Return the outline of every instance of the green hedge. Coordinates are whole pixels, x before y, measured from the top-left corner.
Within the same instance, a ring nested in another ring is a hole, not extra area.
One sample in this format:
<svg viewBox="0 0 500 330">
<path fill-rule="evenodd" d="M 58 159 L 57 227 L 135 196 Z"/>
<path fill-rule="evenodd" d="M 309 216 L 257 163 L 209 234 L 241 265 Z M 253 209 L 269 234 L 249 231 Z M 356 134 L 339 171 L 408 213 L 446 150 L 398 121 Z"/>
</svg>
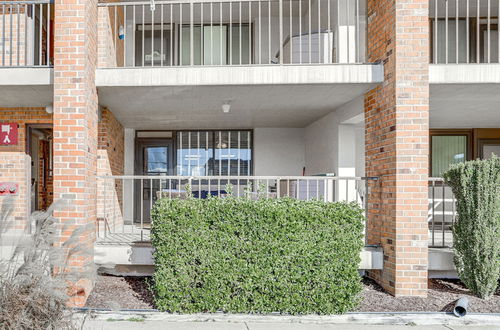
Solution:
<svg viewBox="0 0 500 330">
<path fill-rule="evenodd" d="M 164 199 L 157 202 L 153 210 L 152 243 L 154 247 L 155 270 L 153 285 L 157 308 L 165 311 L 186 313 L 205 312 L 262 313 L 278 312 L 292 314 L 330 314 L 347 312 L 357 305 L 361 288 L 358 268 L 363 241 L 363 212 L 356 204 L 328 203 L 317 201 L 299 201 L 291 199 L 269 199 L 253 200 L 229 197 L 225 198 L 193 199 Z"/>
<path fill-rule="evenodd" d="M 481 298 L 489 298 L 495 293 L 500 277 L 500 158 L 494 157 L 489 160 L 476 160 L 454 165 L 444 174 L 445 181 L 450 185 L 457 200 L 457 207 L 458 219 L 452 227 L 455 256 L 454 259 L 459 277 L 469 289 Z"/>
</svg>

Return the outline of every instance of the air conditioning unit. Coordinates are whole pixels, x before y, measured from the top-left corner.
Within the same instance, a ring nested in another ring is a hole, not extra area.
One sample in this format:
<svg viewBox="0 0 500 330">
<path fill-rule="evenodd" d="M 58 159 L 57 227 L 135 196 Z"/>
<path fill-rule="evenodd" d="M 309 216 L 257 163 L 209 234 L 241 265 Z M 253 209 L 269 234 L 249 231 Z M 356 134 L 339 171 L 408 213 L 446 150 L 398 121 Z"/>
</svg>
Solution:
<svg viewBox="0 0 500 330">
<path fill-rule="evenodd" d="M 334 35 L 332 31 L 325 31 L 321 32 L 314 32 L 308 33 L 308 32 L 293 36 L 284 41 L 283 49 L 283 63 L 299 64 L 302 63 L 332 63 L 334 58 Z"/>
</svg>

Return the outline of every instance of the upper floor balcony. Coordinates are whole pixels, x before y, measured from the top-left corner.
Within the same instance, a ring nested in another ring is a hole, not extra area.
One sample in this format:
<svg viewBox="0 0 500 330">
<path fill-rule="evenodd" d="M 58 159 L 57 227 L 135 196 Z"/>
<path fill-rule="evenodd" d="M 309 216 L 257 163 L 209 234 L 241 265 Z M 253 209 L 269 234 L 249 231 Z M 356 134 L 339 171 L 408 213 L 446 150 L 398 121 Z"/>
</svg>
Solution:
<svg viewBox="0 0 500 330">
<path fill-rule="evenodd" d="M 50 67 L 53 63 L 53 35 L 54 9 L 53 0 L 22 1 L 0 1 L 0 66 L 7 67 Z"/>
<path fill-rule="evenodd" d="M 492 0 L 430 0 L 430 29 L 431 63 L 435 64 L 500 63 L 500 35 L 498 29 L 500 10 L 499 2 Z"/>
<path fill-rule="evenodd" d="M 194 109 L 220 108 L 220 104 L 227 103 L 255 110 L 257 100 L 271 112 L 278 109 L 302 108 L 331 109 L 364 94 L 383 80 L 383 65 L 366 63 L 366 0 L 158 0 L 152 1 L 99 2 L 99 62 L 96 78 L 101 104 L 128 114 L 137 114 L 137 109 L 148 105 L 140 115 L 155 118 L 153 114 L 164 110 L 166 105 L 176 108 L 175 115 Z M 178 104 L 182 95 L 189 95 L 189 101 Z M 300 95 L 300 100 L 291 101 L 295 95 Z M 247 99 L 244 105 L 237 103 Z M 209 105 L 209 99 L 216 105 Z"/>
<path fill-rule="evenodd" d="M 298 64 L 364 63 L 366 55 L 366 1 L 362 0 L 220 0 L 216 1 L 198 0 L 175 0 L 171 1 L 99 2 L 100 48 L 99 67 L 161 67 L 184 66 L 233 66 Z"/>
<path fill-rule="evenodd" d="M 38 106 L 52 104 L 52 84 L 53 80 L 52 67 L 53 63 L 54 9 L 53 0 L 22 1 L 0 1 L 0 106 Z"/>
<path fill-rule="evenodd" d="M 498 30 L 500 13 L 500 1 L 488 0 L 430 0 L 429 9 L 430 75 L 430 84 L 496 84 L 500 83 L 500 35 Z"/>
</svg>

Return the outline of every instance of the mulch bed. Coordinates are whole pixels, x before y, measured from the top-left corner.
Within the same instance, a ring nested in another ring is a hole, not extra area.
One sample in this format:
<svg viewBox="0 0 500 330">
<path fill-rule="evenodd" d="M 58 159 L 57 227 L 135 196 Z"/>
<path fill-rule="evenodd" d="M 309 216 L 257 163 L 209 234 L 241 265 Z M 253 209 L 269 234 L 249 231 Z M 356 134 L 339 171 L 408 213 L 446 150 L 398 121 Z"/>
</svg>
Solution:
<svg viewBox="0 0 500 330">
<path fill-rule="evenodd" d="M 465 296 L 469 299 L 469 312 L 492 313 L 500 313 L 500 287 L 493 297 L 488 300 L 482 300 L 472 295 L 459 280 L 447 280 L 435 279 L 429 280 L 428 298 L 401 297 L 396 298 L 388 294 L 376 283 L 368 279 L 363 279 L 362 302 L 355 312 L 435 312 L 452 311 L 453 303 L 459 298 Z M 92 293 L 87 301 L 86 307 L 93 308 L 100 308 L 116 310 L 123 309 L 154 309 L 154 300 L 149 288 L 150 278 L 142 277 L 124 277 L 100 275 Z"/>
<path fill-rule="evenodd" d="M 149 287 L 150 277 L 125 277 L 106 275 L 99 275 L 93 290 L 86 303 L 86 307 L 93 308 L 99 308 L 116 310 L 131 309 L 154 309 L 154 299 Z"/>
<path fill-rule="evenodd" d="M 453 310 L 454 302 L 461 297 L 467 297 L 469 301 L 469 305 L 468 312 L 481 313 L 500 313 L 500 286 L 497 290 L 495 295 L 488 300 L 483 300 L 475 296 L 458 280 L 430 279 L 428 287 L 428 298 L 404 297 L 396 298 L 386 293 L 378 284 L 373 281 L 365 278 L 363 282 L 362 301 L 356 312 L 450 312 Z"/>
</svg>

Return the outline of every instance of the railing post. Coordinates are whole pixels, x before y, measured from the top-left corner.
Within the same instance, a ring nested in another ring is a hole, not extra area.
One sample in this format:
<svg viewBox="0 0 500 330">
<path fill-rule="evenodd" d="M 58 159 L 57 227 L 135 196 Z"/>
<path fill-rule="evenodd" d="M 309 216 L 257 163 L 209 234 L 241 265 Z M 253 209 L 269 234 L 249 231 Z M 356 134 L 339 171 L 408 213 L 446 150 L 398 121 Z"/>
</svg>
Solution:
<svg viewBox="0 0 500 330">
<path fill-rule="evenodd" d="M 279 41 L 280 47 L 279 54 L 280 54 L 279 58 L 279 62 L 282 66 L 283 62 L 283 56 L 284 58 L 283 49 L 283 4 L 283 0 L 279 0 Z M 317 1 L 322 1 L 320 0 L 319 0 Z"/>
<path fill-rule="evenodd" d="M 104 193 L 103 212 L 103 221 L 104 233 L 104 237 L 107 237 L 106 226 L 107 228 L 107 201 L 106 203 L 107 197 L 107 186 L 106 179 L 103 180 L 104 184 Z"/>
<path fill-rule="evenodd" d="M 194 64 L 194 17 L 194 7 L 193 0 L 190 0 L 190 65 L 193 66 Z M 202 29 L 201 33 L 203 33 L 203 26 Z"/>
<path fill-rule="evenodd" d="M 364 203 L 365 217 L 364 235 L 365 241 L 365 245 L 368 245 L 368 228 L 369 212 L 368 214 L 369 208 L 369 202 L 368 204 L 369 196 L 369 190 L 370 188 L 369 183 L 369 179 L 365 177 L 364 181 L 365 185 L 365 194 L 363 202 Z"/>
</svg>

